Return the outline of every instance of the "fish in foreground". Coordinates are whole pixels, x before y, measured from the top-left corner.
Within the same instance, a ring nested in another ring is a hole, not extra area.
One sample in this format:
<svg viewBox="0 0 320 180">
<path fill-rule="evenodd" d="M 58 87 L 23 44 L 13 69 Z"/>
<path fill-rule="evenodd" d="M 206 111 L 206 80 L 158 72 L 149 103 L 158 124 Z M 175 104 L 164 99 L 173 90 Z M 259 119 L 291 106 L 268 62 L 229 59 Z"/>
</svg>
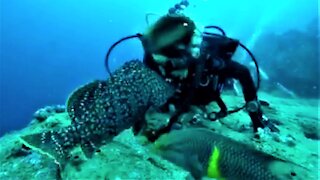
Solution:
<svg viewBox="0 0 320 180">
<path fill-rule="evenodd" d="M 154 151 L 165 159 L 172 162 L 190 172 L 195 179 L 200 179 L 203 177 L 207 177 L 222 180 L 237 180 L 241 179 L 252 180 L 265 180 L 284 179 L 280 177 L 290 175 L 291 166 L 283 161 L 272 156 L 256 150 L 249 146 L 235 141 L 231 139 L 215 133 L 210 130 L 203 128 L 189 128 L 191 129 L 175 130 L 167 134 L 162 135 L 154 144 Z M 284 168 L 286 172 L 279 172 L 279 170 Z"/>
<path fill-rule="evenodd" d="M 102 145 L 108 142 L 122 131 L 132 126 L 138 127 L 143 121 L 143 115 L 148 108 L 152 106 L 161 106 L 173 95 L 174 89 L 157 74 L 148 68 L 141 62 L 136 59 L 126 63 L 119 69 L 115 71 L 111 78 L 104 81 L 95 81 L 77 89 L 69 98 L 67 102 L 67 111 L 72 121 L 70 126 L 55 131 L 53 130 L 37 134 L 25 135 L 20 138 L 24 144 L 45 154 L 54 159 L 61 164 L 68 158 L 70 150 L 79 144 L 86 157 L 90 158 L 97 149 Z"/>
</svg>

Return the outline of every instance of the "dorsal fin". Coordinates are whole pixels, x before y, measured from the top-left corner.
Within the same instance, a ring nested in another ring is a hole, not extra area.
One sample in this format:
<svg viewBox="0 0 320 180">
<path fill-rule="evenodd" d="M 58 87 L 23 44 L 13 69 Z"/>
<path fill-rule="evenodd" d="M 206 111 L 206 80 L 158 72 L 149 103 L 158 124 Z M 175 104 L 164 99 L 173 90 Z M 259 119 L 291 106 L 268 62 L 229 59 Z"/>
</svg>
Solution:
<svg viewBox="0 0 320 180">
<path fill-rule="evenodd" d="M 69 97 L 66 103 L 66 105 L 67 111 L 71 119 L 74 121 L 77 116 L 83 114 L 83 113 L 80 107 L 84 106 L 86 104 L 92 104 L 94 100 L 95 92 L 99 89 L 104 90 L 106 86 L 106 81 L 96 80 L 94 81 L 89 83 L 85 85 L 80 87 L 73 92 Z"/>
</svg>

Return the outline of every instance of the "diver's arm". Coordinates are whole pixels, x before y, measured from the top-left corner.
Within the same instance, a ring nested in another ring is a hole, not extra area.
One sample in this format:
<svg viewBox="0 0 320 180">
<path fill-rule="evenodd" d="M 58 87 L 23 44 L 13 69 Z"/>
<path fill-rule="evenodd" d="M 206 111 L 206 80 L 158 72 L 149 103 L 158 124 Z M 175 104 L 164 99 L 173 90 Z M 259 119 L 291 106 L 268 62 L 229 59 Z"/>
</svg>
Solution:
<svg viewBox="0 0 320 180">
<path fill-rule="evenodd" d="M 224 68 L 220 72 L 222 76 L 239 80 L 240 84 L 241 84 L 244 96 L 244 98 L 247 104 L 247 109 L 249 113 L 249 115 L 252 121 L 254 130 L 256 132 L 258 128 L 264 128 L 265 126 L 262 121 L 263 121 L 262 115 L 262 111 L 260 107 L 259 103 L 257 100 L 257 94 L 253 79 L 251 76 L 249 69 L 245 66 L 235 61 L 229 60 L 224 62 L 226 62 L 226 63 Z"/>
<path fill-rule="evenodd" d="M 257 94 L 253 79 L 248 68 L 245 66 L 235 61 L 230 60 L 226 60 L 228 61 L 225 61 L 225 66 L 221 71 L 222 76 L 229 78 L 233 78 L 239 80 L 240 84 L 241 84 L 244 96 L 245 101 L 248 102 L 252 101 L 257 100 Z"/>
</svg>

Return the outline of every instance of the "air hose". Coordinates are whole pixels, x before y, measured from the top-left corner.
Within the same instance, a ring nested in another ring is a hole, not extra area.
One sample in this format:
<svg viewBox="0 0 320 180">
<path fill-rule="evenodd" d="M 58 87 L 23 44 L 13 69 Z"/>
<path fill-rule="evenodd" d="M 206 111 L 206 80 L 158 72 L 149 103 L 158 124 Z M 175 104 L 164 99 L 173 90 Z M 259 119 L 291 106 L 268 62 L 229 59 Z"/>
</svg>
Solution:
<svg viewBox="0 0 320 180">
<path fill-rule="evenodd" d="M 138 33 L 137 34 L 129 36 L 124 37 L 117 41 L 109 48 L 105 58 L 105 67 L 107 71 L 107 73 L 109 74 L 110 78 L 112 74 L 109 66 L 109 57 L 113 49 L 119 44 L 124 41 L 129 39 L 138 38 L 142 37 L 142 34 Z"/>
</svg>

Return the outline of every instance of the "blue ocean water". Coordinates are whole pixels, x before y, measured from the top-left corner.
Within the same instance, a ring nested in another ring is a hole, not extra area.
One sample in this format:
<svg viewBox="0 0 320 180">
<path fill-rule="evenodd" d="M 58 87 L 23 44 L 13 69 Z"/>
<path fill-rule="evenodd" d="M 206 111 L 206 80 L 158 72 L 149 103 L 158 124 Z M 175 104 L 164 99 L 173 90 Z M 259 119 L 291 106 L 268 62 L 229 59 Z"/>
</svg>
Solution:
<svg viewBox="0 0 320 180">
<path fill-rule="evenodd" d="M 113 42 L 124 36 L 142 32 L 146 30 L 145 14 L 150 12 L 162 15 L 166 13 L 169 8 L 179 1 L 171 0 L 158 1 L 154 0 L 97 0 L 93 1 L 79 0 L 35 0 L 31 1 L 19 0 L 1 0 L 1 17 L 0 78 L 0 136 L 6 132 L 24 127 L 31 119 L 34 112 L 38 109 L 47 105 L 64 104 L 69 94 L 79 86 L 94 79 L 102 79 L 107 77 L 104 65 L 104 57 L 107 50 Z M 224 1 L 212 0 L 190 0 L 189 14 L 196 21 L 203 25 L 212 24 L 221 26 L 227 31 L 229 36 L 239 39 L 252 48 L 263 32 L 282 33 L 293 29 L 304 31 L 308 30 L 308 24 L 318 17 L 317 11 L 318 5 L 316 0 L 284 0 L 280 2 L 275 0 L 261 1 L 247 0 L 243 1 L 231 0 Z M 112 69 L 121 65 L 124 61 L 136 58 L 142 58 L 143 54 L 142 47 L 138 41 L 133 40 L 122 44 L 112 53 L 111 64 Z"/>
</svg>

